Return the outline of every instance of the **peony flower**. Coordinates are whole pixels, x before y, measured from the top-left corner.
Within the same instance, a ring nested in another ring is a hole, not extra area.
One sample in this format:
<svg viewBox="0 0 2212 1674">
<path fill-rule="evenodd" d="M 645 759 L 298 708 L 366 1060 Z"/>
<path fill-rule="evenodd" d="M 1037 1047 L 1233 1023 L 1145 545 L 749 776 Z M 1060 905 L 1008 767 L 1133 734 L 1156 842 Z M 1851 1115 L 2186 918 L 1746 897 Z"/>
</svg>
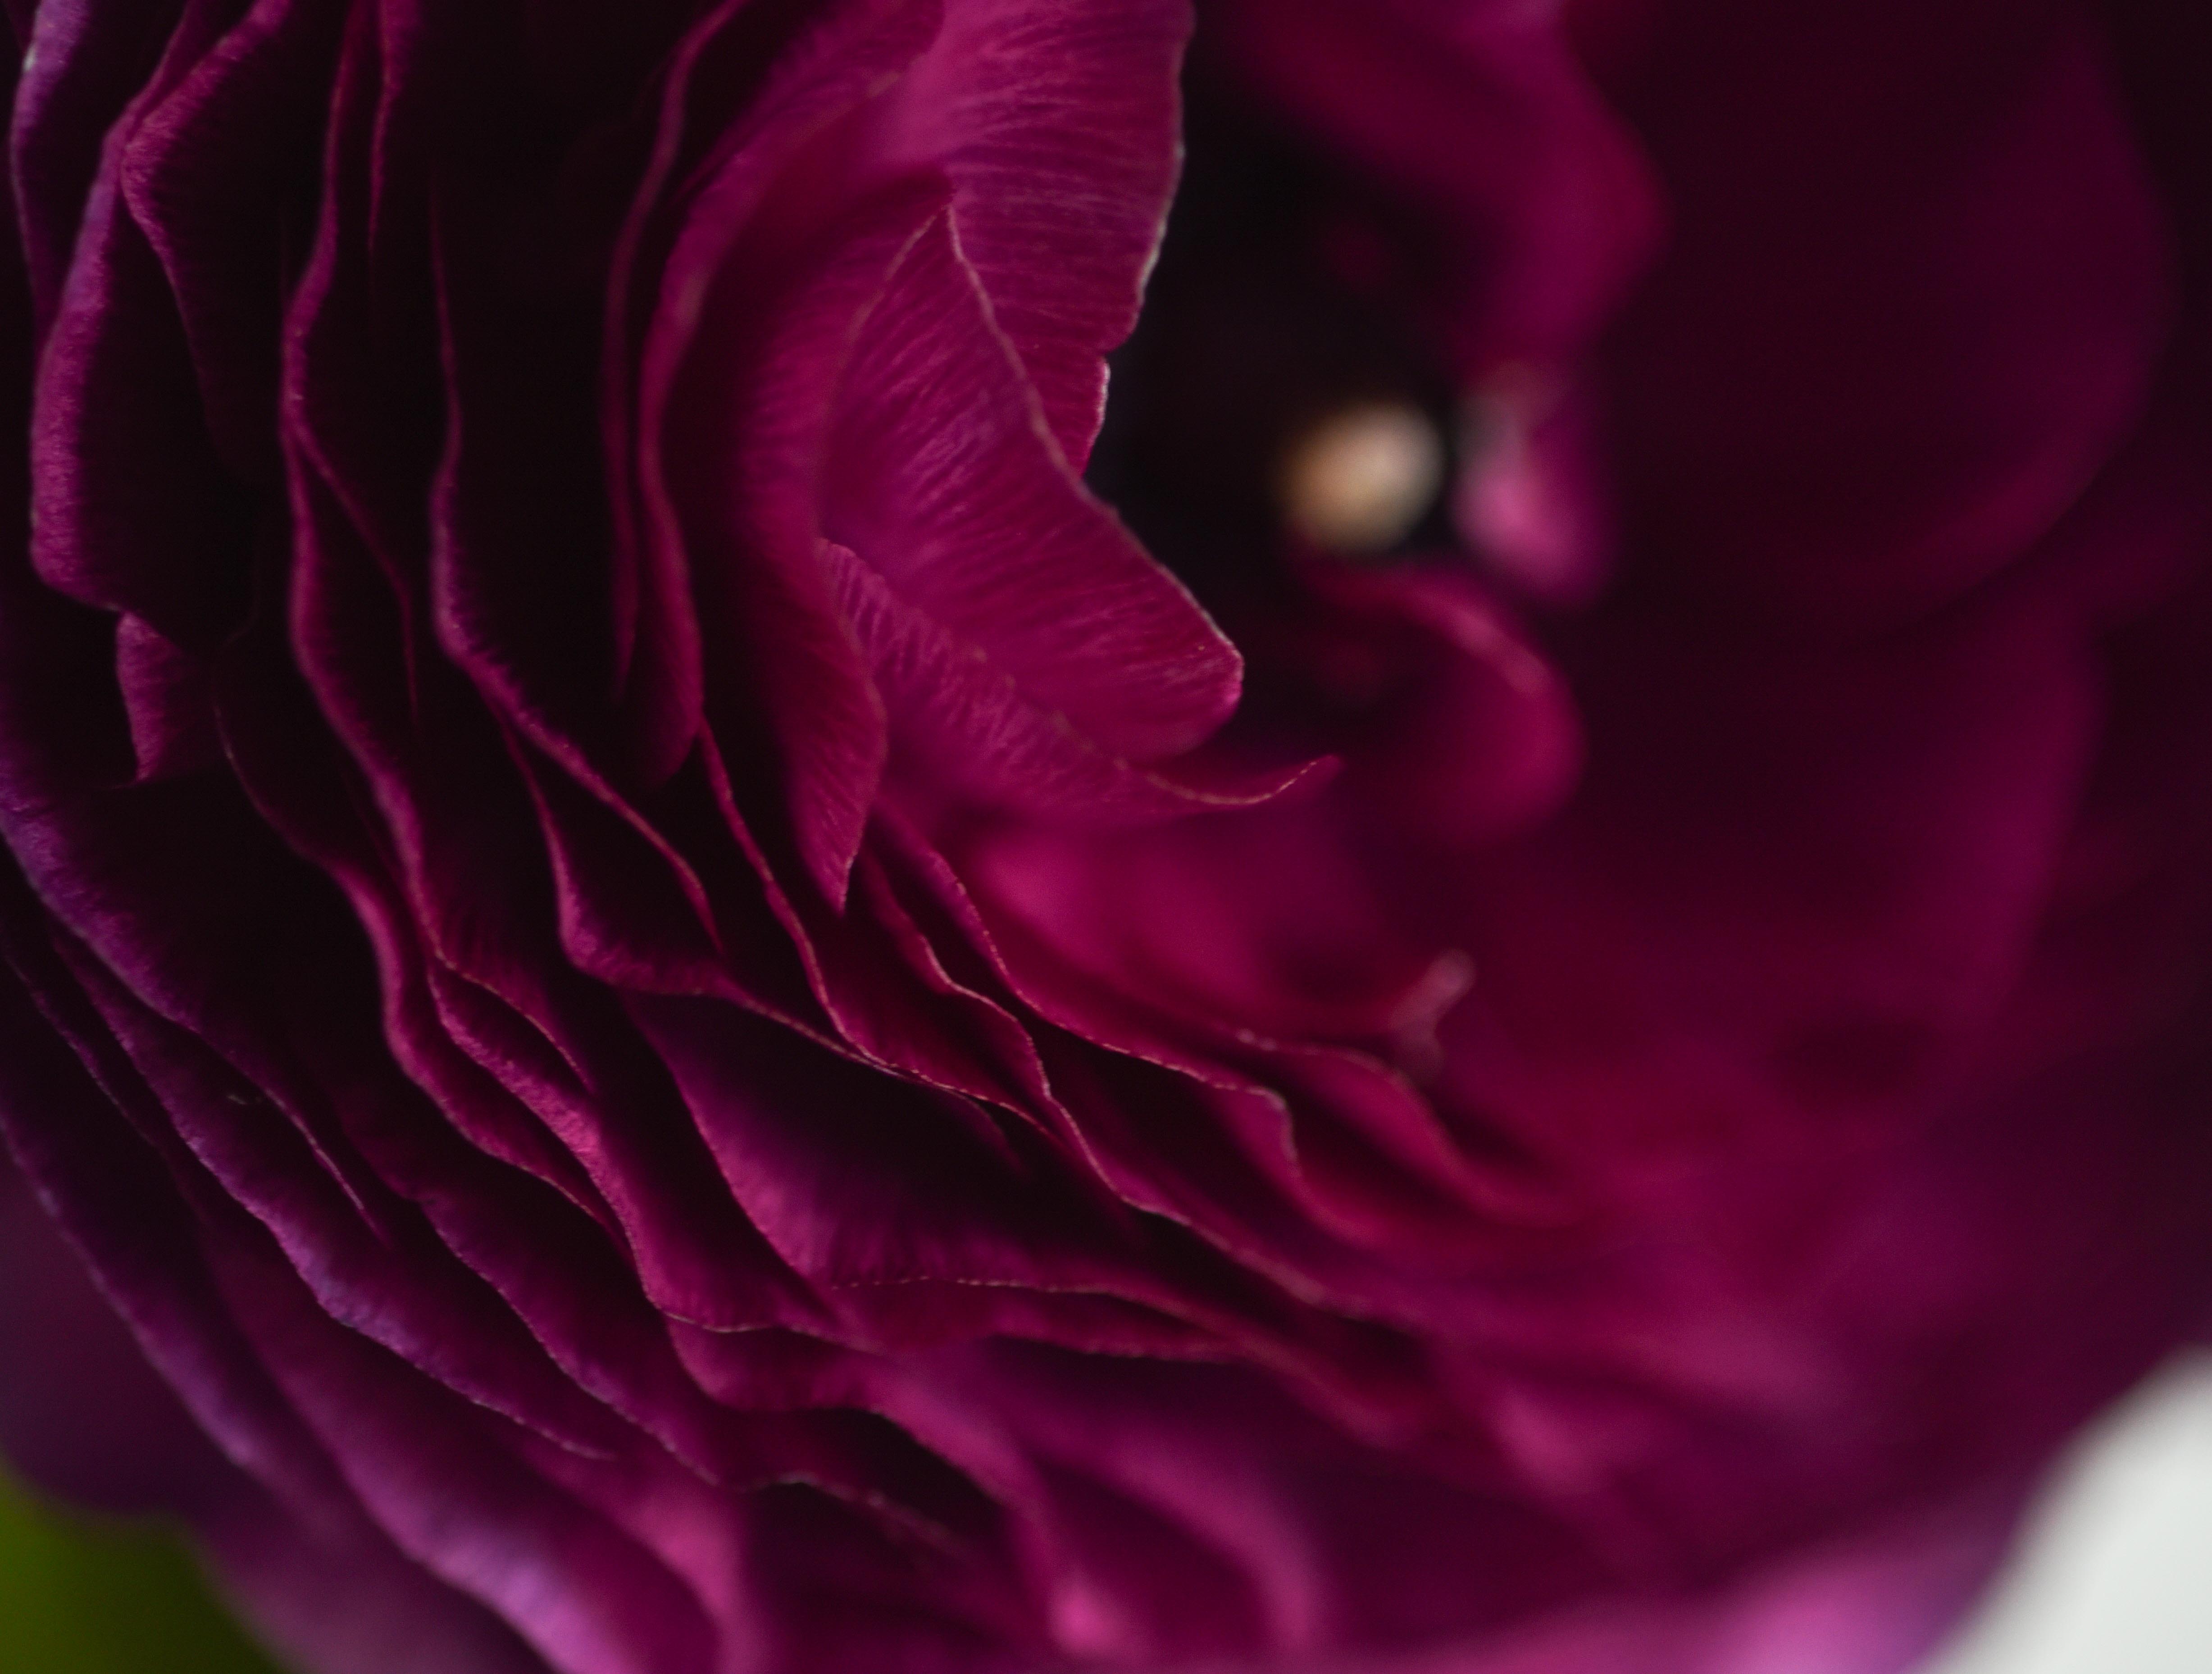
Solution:
<svg viewBox="0 0 2212 1674">
<path fill-rule="evenodd" d="M 2055 1449 L 2205 1318 L 2212 1161 L 2204 1028 L 2212 937 L 2204 27 L 2172 4 L 1578 0 L 734 0 L 696 3 L 50 0 L 18 10 L 7 386 L 22 398 L 21 543 L 0 561 L 0 1119 L 7 1320 L 0 1440 L 58 1490 L 184 1515 L 244 1606 L 303 1669 L 482 1674 L 1036 1674 L 1064 1669 L 1307 1674 L 1885 1674 L 1909 1665 L 1974 1595 Z"/>
</svg>

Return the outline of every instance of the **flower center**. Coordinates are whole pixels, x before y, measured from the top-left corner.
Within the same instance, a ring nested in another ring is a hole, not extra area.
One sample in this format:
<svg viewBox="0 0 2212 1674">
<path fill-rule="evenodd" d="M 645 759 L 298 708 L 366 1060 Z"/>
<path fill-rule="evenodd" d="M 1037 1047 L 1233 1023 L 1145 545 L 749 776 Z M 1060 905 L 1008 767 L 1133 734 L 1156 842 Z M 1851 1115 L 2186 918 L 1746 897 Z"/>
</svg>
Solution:
<svg viewBox="0 0 2212 1674">
<path fill-rule="evenodd" d="M 1253 113 L 1237 98 L 1193 76 L 1187 115 L 1188 162 L 1138 331 L 1115 359 L 1111 400 L 1090 479 L 1146 543 L 1229 624 L 1283 583 L 1297 559 L 1321 555 L 1373 560 L 1448 538 L 1441 501 L 1450 475 L 1454 381 L 1414 329 L 1404 228 L 1386 222 L 1371 188 Z"/>
</svg>

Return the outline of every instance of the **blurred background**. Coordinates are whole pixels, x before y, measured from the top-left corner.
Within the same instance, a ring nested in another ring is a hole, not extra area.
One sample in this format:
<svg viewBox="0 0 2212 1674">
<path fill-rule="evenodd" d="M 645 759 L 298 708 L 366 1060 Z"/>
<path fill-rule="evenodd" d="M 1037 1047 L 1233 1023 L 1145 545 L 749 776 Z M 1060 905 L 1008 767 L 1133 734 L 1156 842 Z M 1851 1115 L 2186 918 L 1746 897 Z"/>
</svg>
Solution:
<svg viewBox="0 0 2212 1674">
<path fill-rule="evenodd" d="M 2212 1355 L 2178 1362 L 2142 1387 L 2081 1442 L 2048 1492 L 2041 1512 L 2004 1585 L 1928 1674 L 2203 1674 L 2212 1668 L 2212 1588 L 2207 1586 L 2207 1560 L 2212 1557 Z"/>
<path fill-rule="evenodd" d="M 2212 1592 L 2203 1573 L 2212 1550 L 2212 1355 L 2179 1362 L 2143 1387 L 2081 1443 L 2057 1477 L 2007 1581 L 1926 1674 L 2203 1674 L 2212 1668 Z M 0 1670 L 8 1674 L 276 1674 L 214 1600 L 181 1546 L 158 1533 L 62 1515 L 0 1477 Z"/>
<path fill-rule="evenodd" d="M 153 1532 L 66 1518 L 33 1501 L 18 1484 L 0 1477 L 0 1669 L 6 1674 L 275 1674 L 275 1669 L 214 1602 L 183 1546 Z"/>
</svg>

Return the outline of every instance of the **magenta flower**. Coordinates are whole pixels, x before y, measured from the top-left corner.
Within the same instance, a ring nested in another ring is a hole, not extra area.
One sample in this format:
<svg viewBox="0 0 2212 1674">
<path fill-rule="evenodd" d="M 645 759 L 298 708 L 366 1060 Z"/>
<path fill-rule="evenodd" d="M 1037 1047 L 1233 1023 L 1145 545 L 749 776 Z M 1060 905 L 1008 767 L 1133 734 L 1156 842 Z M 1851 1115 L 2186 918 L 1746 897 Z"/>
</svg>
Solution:
<svg viewBox="0 0 2212 1674">
<path fill-rule="evenodd" d="M 1974 1594 L 2055 1448 L 2167 1350 L 2202 1332 L 2212 1273 L 2212 492 L 2206 474 L 2212 30 L 2179 4 L 2005 0 L 191 0 L 18 6 L 8 385 L 24 397 L 23 543 L 0 562 L 0 1132 L 3 1441 L 41 1481 L 91 1501 L 180 1512 L 272 1641 L 320 1674 L 1032 1674 L 1079 1669 L 1315 1674 L 1887 1674 L 1911 1662 Z"/>
</svg>

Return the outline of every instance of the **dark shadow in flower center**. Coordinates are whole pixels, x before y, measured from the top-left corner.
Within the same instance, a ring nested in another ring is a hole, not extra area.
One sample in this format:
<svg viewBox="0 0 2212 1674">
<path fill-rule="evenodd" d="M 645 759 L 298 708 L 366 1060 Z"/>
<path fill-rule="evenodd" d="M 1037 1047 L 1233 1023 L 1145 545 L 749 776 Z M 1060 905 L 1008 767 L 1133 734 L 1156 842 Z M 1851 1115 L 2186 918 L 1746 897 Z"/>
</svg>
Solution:
<svg viewBox="0 0 2212 1674">
<path fill-rule="evenodd" d="M 1416 217 L 1209 76 L 1201 63 L 1187 78 L 1187 164 L 1137 331 L 1113 358 L 1109 408 L 1087 477 L 1156 556 L 1187 583 L 1252 661 L 1245 713 L 1310 704 L 1292 670 L 1271 670 L 1266 646 L 1307 608 L 1297 567 L 1318 560 L 1379 563 L 1454 545 L 1444 508 L 1455 392 L 1449 375 L 1413 318 L 1427 266 Z"/>
<path fill-rule="evenodd" d="M 1137 331 L 1115 355 L 1105 427 L 1088 471 L 1091 484 L 1171 567 L 1203 595 L 1243 589 L 1281 560 L 1288 531 L 1285 474 L 1307 440 L 1351 414 L 1400 411 L 1428 424 L 1440 448 L 1450 432 L 1455 390 L 1443 366 L 1412 320 L 1422 260 L 1413 215 L 1394 214 L 1373 187 L 1253 112 L 1247 100 L 1194 73 L 1188 90 L 1186 167 Z M 1361 556 L 1389 555 L 1433 537 L 1448 539 L 1435 483 L 1387 541 Z"/>
</svg>

